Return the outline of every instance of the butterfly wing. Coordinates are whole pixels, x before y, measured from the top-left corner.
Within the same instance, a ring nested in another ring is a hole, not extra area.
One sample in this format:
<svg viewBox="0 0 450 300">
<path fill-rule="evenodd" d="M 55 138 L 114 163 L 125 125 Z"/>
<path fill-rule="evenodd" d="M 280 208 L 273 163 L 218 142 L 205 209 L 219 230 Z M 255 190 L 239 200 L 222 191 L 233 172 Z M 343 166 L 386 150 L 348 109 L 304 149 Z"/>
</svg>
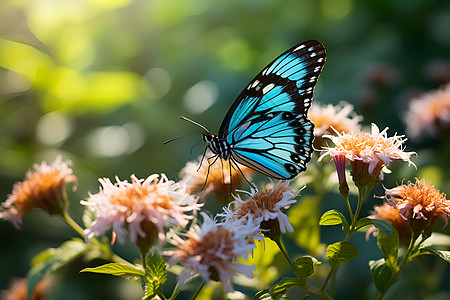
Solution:
<svg viewBox="0 0 450 300">
<path fill-rule="evenodd" d="M 306 169 L 306 164 L 311 158 L 314 125 L 306 116 L 307 112 L 311 105 L 314 88 L 325 61 L 326 54 L 323 46 L 319 41 L 311 40 L 295 46 L 283 53 L 259 73 L 236 100 L 228 112 L 219 131 L 219 137 L 230 145 L 232 159 L 271 177 L 282 179 L 291 179 Z"/>
</svg>

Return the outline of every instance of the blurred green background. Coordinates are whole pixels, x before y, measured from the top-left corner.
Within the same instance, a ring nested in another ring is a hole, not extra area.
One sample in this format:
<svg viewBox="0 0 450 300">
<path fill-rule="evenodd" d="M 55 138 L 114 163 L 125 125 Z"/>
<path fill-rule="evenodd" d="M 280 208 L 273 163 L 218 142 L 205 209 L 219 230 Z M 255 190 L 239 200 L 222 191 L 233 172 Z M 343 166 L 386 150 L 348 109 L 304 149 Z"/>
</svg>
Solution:
<svg viewBox="0 0 450 300">
<path fill-rule="evenodd" d="M 445 0 L 366 0 L 288 0 L 280 1 L 258 0 L 134 0 L 2 0 L 0 4 L 0 199 L 5 200 L 11 191 L 13 183 L 23 179 L 26 171 L 34 163 L 44 160 L 53 161 L 57 152 L 73 161 L 73 168 L 79 182 L 77 193 L 70 193 L 72 214 L 78 221 L 82 212 L 78 201 L 99 190 L 97 178 L 118 176 L 124 180 L 134 173 L 140 178 L 163 172 L 174 180 L 185 163 L 201 153 L 204 146 L 192 147 L 201 137 L 197 134 L 163 145 L 163 141 L 198 128 L 179 119 L 181 114 L 195 120 L 216 133 L 227 110 L 248 82 L 269 62 L 289 47 L 308 39 L 318 39 L 326 46 L 328 57 L 315 92 L 315 101 L 325 104 L 345 100 L 355 105 L 356 111 L 364 117 L 364 126 L 374 122 L 381 128 L 390 126 L 389 135 L 406 132 L 402 119 L 411 98 L 450 81 L 450 2 Z M 0 223 L 0 289 L 6 288 L 12 277 L 25 277 L 32 257 L 49 246 L 56 247 L 73 234 L 61 220 L 39 212 L 26 215 L 21 232 L 5 221 Z M 75 275 L 86 264 L 82 261 L 61 273 L 54 295 L 60 299 L 128 299 L 139 294 L 139 288 L 115 278 L 85 274 Z M 402 180 L 427 175 L 442 191 L 449 190 L 449 155 L 443 139 L 436 138 L 407 143 L 407 150 L 420 153 L 414 160 L 419 169 L 396 170 L 395 176 L 386 176 L 385 185 L 391 187 Z M 361 239 L 360 253 L 368 252 L 344 269 L 345 275 L 358 274 L 358 295 L 363 295 L 372 283 L 366 262 L 382 255 Z M 347 277 L 337 289 L 339 298 L 350 297 L 355 281 Z M 136 248 L 117 245 L 117 252 L 130 259 L 138 257 Z M 332 242 L 338 239 L 331 233 L 324 233 L 324 240 Z"/>
</svg>

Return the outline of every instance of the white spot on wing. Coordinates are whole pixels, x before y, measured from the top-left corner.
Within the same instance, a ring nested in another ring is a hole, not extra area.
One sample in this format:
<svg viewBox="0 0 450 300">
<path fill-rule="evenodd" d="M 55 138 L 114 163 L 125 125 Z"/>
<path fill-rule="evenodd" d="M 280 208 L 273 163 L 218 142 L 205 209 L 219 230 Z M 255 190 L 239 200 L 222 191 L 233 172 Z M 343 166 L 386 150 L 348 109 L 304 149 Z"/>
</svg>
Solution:
<svg viewBox="0 0 450 300">
<path fill-rule="evenodd" d="M 263 94 L 269 93 L 268 92 L 272 89 L 276 86 L 272 83 L 268 85 L 263 88 Z"/>
<path fill-rule="evenodd" d="M 305 48 L 305 45 L 300 45 L 300 46 L 294 49 L 294 52 L 299 50 Z"/>
</svg>

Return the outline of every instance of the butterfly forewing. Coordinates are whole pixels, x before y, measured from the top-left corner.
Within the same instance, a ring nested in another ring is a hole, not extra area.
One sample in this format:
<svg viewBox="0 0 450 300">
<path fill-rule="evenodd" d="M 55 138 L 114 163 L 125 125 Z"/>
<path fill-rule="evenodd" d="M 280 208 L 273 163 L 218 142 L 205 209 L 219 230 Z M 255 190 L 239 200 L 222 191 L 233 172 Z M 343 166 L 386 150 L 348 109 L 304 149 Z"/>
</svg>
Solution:
<svg viewBox="0 0 450 300">
<path fill-rule="evenodd" d="M 312 151 L 313 132 L 314 126 L 306 115 L 311 105 L 314 87 L 324 64 L 326 55 L 324 47 L 320 42 L 312 40 L 297 45 L 286 51 L 260 72 L 241 94 L 227 113 L 219 132 L 219 138 L 229 144 L 231 152 L 231 158 L 237 162 L 245 165 L 271 177 L 282 179 L 290 179 L 306 169 L 306 164 L 310 159 Z"/>
</svg>

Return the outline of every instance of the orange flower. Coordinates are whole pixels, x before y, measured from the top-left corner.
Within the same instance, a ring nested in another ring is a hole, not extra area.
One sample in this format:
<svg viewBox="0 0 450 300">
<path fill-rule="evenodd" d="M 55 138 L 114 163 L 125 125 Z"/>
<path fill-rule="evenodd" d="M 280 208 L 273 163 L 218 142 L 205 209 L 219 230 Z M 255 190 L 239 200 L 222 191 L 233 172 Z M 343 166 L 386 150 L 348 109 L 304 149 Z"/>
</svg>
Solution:
<svg viewBox="0 0 450 300">
<path fill-rule="evenodd" d="M 450 84 L 448 84 L 443 88 L 436 91 L 432 91 L 419 98 L 413 99 L 409 104 L 409 108 L 406 114 L 405 121 L 407 126 L 406 131 L 411 138 L 418 139 L 423 136 L 428 135 L 435 136 L 439 130 L 449 128 L 450 124 Z"/>
<path fill-rule="evenodd" d="M 383 220 L 388 221 L 395 227 L 399 234 L 399 239 L 401 243 L 405 245 L 409 245 L 411 238 L 411 230 L 409 224 L 400 214 L 398 210 L 387 204 L 379 206 L 375 206 L 373 211 L 369 218 Z M 368 234 L 376 230 L 373 226 L 368 232 Z"/>
<path fill-rule="evenodd" d="M 333 147 L 324 147 L 323 153 L 319 160 L 328 154 L 334 158 L 343 156 L 350 161 L 352 169 L 352 175 L 354 182 L 358 185 L 365 186 L 369 184 L 372 185 L 377 182 L 383 176 L 382 169 L 394 160 L 402 160 L 414 165 L 409 158 L 416 153 L 412 152 L 406 152 L 402 149 L 403 144 L 407 139 L 402 136 L 387 137 L 387 128 L 380 132 L 378 127 L 372 123 L 372 133 L 362 132 L 338 133 L 338 136 L 327 135 L 323 136 L 331 139 L 335 146 Z M 342 168 L 344 164 L 339 164 Z"/>
<path fill-rule="evenodd" d="M 117 178 L 115 185 L 108 178 L 98 179 L 102 186 L 99 193 L 90 196 L 87 201 L 81 201 L 81 204 L 92 207 L 96 213 L 96 218 L 85 232 L 88 238 L 104 234 L 111 226 L 120 243 L 124 243 L 126 236 L 126 228 L 133 243 L 137 243 L 139 247 L 150 248 L 157 235 L 162 243 L 165 239 L 165 228 L 175 224 L 184 228 L 193 217 L 192 215 L 187 215 L 186 212 L 196 212 L 202 205 L 197 203 L 197 198 L 186 193 L 184 186 L 170 180 L 163 174 L 154 174 L 145 179 L 139 179 L 132 175 L 130 184 L 127 180 L 122 181 Z"/>
<path fill-rule="evenodd" d="M 231 167 L 229 161 L 222 160 L 210 165 L 208 164 L 207 160 L 202 162 L 201 156 L 198 160 L 189 162 L 186 165 L 180 172 L 181 181 L 185 183 L 189 192 L 191 193 L 201 191 L 200 196 L 203 198 L 208 194 L 212 192 L 222 201 L 226 204 L 229 202 L 231 188 L 236 189 L 240 188 L 244 181 L 241 172 L 242 172 L 247 180 L 250 180 L 251 176 L 254 172 L 253 170 L 245 166 L 239 165 L 239 171 Z M 208 157 L 208 152 L 205 156 Z"/>
<path fill-rule="evenodd" d="M 407 185 L 398 186 L 392 189 L 387 189 L 385 192 L 388 204 L 398 210 L 400 214 L 404 219 L 409 221 L 413 232 L 425 234 L 426 238 L 432 233 L 434 225 L 438 218 L 442 219 L 445 222 L 444 227 L 447 226 L 450 213 L 450 201 L 446 199 L 445 193 L 442 193 L 433 186 L 430 183 L 427 179 L 416 179 L 415 183 L 408 182 Z"/>
<path fill-rule="evenodd" d="M 338 105 L 334 106 L 330 104 L 323 106 L 314 103 L 308 113 L 308 116 L 315 125 L 314 133 L 315 137 L 314 142 L 315 149 L 320 149 L 324 143 L 322 137 L 324 135 L 335 135 L 336 132 L 340 133 L 344 132 L 346 133 L 360 130 L 361 125 L 358 123 L 362 121 L 362 116 L 357 115 L 354 111 L 354 106 L 345 102 L 342 102 Z"/>
<path fill-rule="evenodd" d="M 244 256 L 245 260 L 255 247 L 253 240 L 249 240 L 248 236 L 253 236 L 258 229 L 253 223 L 237 222 L 232 224 L 226 223 L 218 223 L 209 217 L 205 213 L 201 213 L 203 217 L 203 223 L 201 226 L 193 225 L 186 234 L 186 240 L 175 234 L 169 242 L 178 248 L 177 250 L 167 251 L 164 254 L 170 257 L 169 262 L 171 266 L 179 262 L 185 269 L 180 273 L 178 281 L 183 290 L 185 281 L 196 274 L 199 274 L 205 282 L 211 280 L 220 281 L 224 284 L 224 290 L 228 292 L 233 291 L 231 280 L 235 272 L 240 272 L 251 278 L 253 277 L 252 271 L 255 267 L 234 262 L 235 258 Z"/>
<path fill-rule="evenodd" d="M 69 166 L 70 162 L 62 162 L 59 154 L 50 166 L 45 162 L 34 165 L 34 170 L 29 170 L 26 174 L 25 181 L 16 183 L 13 187 L 13 191 L 2 205 L 4 210 L 0 214 L 0 218 L 9 219 L 18 229 L 22 221 L 22 217 L 33 208 L 39 208 L 44 210 L 51 214 L 62 214 L 68 204 L 65 190 L 65 186 L 68 182 L 77 183 L 76 177 L 72 174 L 73 172 Z"/>
<path fill-rule="evenodd" d="M 289 188 L 289 181 L 279 181 L 274 187 L 261 192 L 253 190 L 250 197 L 246 200 L 242 200 L 239 195 L 235 196 L 235 200 L 229 206 L 224 208 L 224 212 L 218 215 L 224 218 L 224 223 L 242 222 L 253 223 L 260 229 L 263 234 L 270 238 L 278 238 L 281 233 L 292 232 L 293 228 L 289 222 L 286 214 L 282 213 L 284 209 L 297 202 L 295 198 L 300 191 L 295 191 Z M 252 238 L 262 238 L 261 235 L 257 235 Z"/>
<path fill-rule="evenodd" d="M 12 281 L 8 289 L 0 291 L 0 299 L 5 300 L 27 300 L 27 280 L 24 278 L 17 278 Z M 41 300 L 48 299 L 48 291 L 52 283 L 52 277 L 47 276 L 38 283 L 32 293 L 31 297 L 28 298 L 31 300 Z"/>
</svg>

